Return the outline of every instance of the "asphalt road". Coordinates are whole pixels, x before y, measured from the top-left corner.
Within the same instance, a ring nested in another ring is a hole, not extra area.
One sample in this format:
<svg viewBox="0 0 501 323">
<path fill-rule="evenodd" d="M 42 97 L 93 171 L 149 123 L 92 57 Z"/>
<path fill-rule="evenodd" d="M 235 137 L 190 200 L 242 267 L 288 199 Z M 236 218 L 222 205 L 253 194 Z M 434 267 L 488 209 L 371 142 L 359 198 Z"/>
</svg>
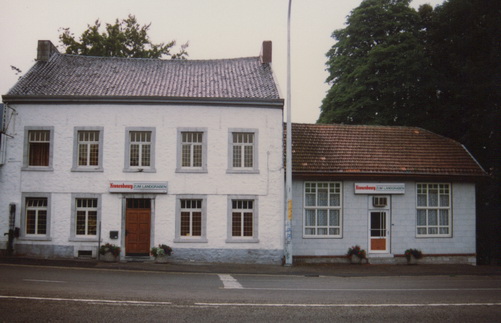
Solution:
<svg viewBox="0 0 501 323">
<path fill-rule="evenodd" d="M 325 321 L 372 322 L 386 321 L 399 322 L 436 322 L 449 321 L 472 322 L 501 322 L 501 276 L 428 276 L 344 277 L 276 275 L 181 273 L 30 266 L 0 264 L 0 322 L 49 322 L 131 322 L 135 321 L 156 322 L 183 322 L 187 321 L 204 322 L 321 322 Z"/>
</svg>

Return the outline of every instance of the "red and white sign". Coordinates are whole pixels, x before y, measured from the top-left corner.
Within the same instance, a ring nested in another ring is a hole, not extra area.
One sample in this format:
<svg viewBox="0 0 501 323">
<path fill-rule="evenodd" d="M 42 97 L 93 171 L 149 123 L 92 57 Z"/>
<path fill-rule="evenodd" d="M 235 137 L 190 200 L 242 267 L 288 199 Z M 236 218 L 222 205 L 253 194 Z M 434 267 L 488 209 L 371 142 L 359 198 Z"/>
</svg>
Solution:
<svg viewBox="0 0 501 323">
<path fill-rule="evenodd" d="M 139 182 L 117 181 L 110 181 L 109 186 L 109 193 L 148 193 L 167 194 L 167 182 Z"/>
<path fill-rule="evenodd" d="M 405 183 L 355 183 L 355 194 L 405 194 Z"/>
</svg>

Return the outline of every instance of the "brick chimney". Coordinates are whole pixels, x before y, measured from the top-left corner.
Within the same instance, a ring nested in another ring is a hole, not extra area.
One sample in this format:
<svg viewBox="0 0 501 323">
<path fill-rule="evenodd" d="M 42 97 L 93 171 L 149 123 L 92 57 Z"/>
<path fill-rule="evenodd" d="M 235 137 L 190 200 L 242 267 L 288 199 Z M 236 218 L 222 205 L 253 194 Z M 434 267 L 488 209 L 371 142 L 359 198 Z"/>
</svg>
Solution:
<svg viewBox="0 0 501 323">
<path fill-rule="evenodd" d="M 41 61 L 43 62 L 48 61 L 53 54 L 58 53 L 59 53 L 56 47 L 54 46 L 50 40 L 39 40 L 38 42 L 37 55 L 37 61 Z"/>
<path fill-rule="evenodd" d="M 260 59 L 262 64 L 267 64 L 272 62 L 272 42 L 270 41 L 263 41 L 260 55 Z"/>
</svg>

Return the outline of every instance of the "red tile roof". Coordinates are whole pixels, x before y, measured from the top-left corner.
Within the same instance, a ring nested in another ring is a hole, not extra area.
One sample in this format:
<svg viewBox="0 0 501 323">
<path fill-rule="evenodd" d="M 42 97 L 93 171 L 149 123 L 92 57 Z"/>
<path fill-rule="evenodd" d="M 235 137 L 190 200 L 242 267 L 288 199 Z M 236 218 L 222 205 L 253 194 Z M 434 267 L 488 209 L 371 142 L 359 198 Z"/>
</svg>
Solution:
<svg viewBox="0 0 501 323">
<path fill-rule="evenodd" d="M 405 176 L 446 176 L 479 177 L 487 175 L 466 149 L 460 143 L 420 128 L 412 127 L 401 127 L 354 125 L 342 125 L 298 124 L 294 123 L 292 127 L 292 153 L 293 175 L 334 175 L 377 176 L 382 175 Z"/>
</svg>

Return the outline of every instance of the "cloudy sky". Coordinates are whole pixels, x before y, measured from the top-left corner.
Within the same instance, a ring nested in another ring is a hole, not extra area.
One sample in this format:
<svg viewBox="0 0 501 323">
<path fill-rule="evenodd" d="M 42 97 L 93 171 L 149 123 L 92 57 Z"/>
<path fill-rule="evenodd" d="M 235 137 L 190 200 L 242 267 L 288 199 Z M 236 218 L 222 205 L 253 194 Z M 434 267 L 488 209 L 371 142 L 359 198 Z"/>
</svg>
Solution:
<svg viewBox="0 0 501 323">
<path fill-rule="evenodd" d="M 0 0 L 0 40 L 1 44 L 0 59 L 0 94 L 6 94 L 20 76 L 12 69 L 11 65 L 26 73 L 34 63 L 38 39 L 47 39 L 59 46 L 60 27 L 68 27 L 75 35 L 79 35 L 99 18 L 102 23 L 113 23 L 116 18 L 125 18 L 130 14 L 135 15 L 141 25 L 151 23 L 150 36 L 154 43 L 176 40 L 179 45 L 188 41 L 190 45 L 188 49 L 190 59 L 211 59 L 259 56 L 262 40 L 271 40 L 273 44 L 273 67 L 284 98 L 286 96 L 287 20 L 288 0 L 94 0 Z M 335 41 L 330 37 L 335 29 L 343 28 L 347 16 L 362 0 L 292 0 L 291 36 L 292 94 L 292 122 L 314 123 L 317 119 L 321 102 L 329 86 L 324 82 L 328 75 L 325 70 L 326 54 Z M 416 8 L 424 2 L 435 6 L 444 0 L 412 0 L 412 6 Z"/>
</svg>

